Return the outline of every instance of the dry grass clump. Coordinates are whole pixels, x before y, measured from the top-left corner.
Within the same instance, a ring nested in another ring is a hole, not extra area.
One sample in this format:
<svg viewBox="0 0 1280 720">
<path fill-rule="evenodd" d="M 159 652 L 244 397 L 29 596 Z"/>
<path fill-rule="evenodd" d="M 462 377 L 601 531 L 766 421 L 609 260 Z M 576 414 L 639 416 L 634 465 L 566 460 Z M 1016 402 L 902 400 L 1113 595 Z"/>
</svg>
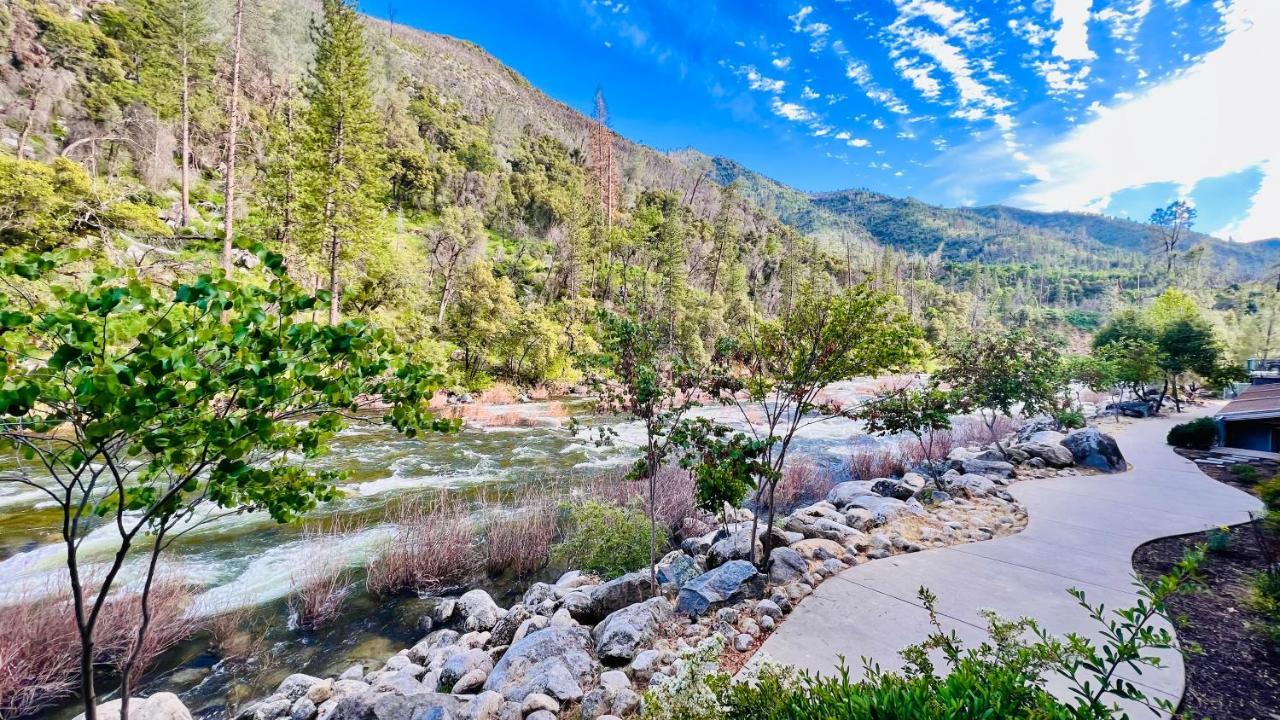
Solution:
<svg viewBox="0 0 1280 720">
<path fill-rule="evenodd" d="M 342 538 L 365 529 L 365 523 L 339 518 L 325 522 L 306 526 L 303 530 L 303 542 L 310 547 L 301 566 L 291 573 L 290 581 L 291 589 L 286 601 L 292 626 L 306 630 L 314 630 L 330 622 L 338 616 L 343 602 L 354 585 L 354 573 L 345 561 L 341 546 Z"/>
<path fill-rule="evenodd" d="M 695 500 L 695 483 L 689 472 L 676 466 L 665 465 L 660 468 L 656 478 L 656 499 L 654 511 L 657 521 L 672 532 L 677 532 L 684 526 L 686 518 L 693 518 L 699 515 Z M 647 479 L 627 479 L 625 470 L 600 476 L 589 482 L 586 487 L 587 495 L 625 508 L 637 503 L 647 515 L 649 511 L 649 484 Z"/>
<path fill-rule="evenodd" d="M 380 596 L 404 592 L 428 593 L 464 584 L 480 565 L 475 526 L 466 507 L 445 493 L 430 499 L 419 498 L 399 504 L 388 519 L 398 526 L 396 534 L 367 566 L 366 586 L 369 591 Z"/>
<path fill-rule="evenodd" d="M 546 496 L 523 492 L 514 502 L 515 509 L 508 513 L 499 509 L 491 512 L 485 528 L 486 568 L 490 574 L 497 575 L 509 572 L 518 577 L 530 575 L 546 566 L 550 558 L 551 546 L 555 536 L 557 525 L 556 503 Z"/>
<path fill-rule="evenodd" d="M 774 491 L 774 499 L 779 513 L 785 513 L 804 503 L 816 501 L 825 498 L 836 482 L 828 470 L 806 459 L 786 464 L 783 474 Z M 767 502 L 767 498 L 758 497 L 758 492 L 754 501 L 762 505 Z"/>
<path fill-rule="evenodd" d="M 224 661 L 236 664 L 244 664 L 256 660 L 266 658 L 269 652 L 269 644 L 263 623 L 258 608 L 250 604 L 243 604 L 220 609 L 202 621 L 203 629 L 209 633 L 211 647 Z"/>
<path fill-rule="evenodd" d="M 0 607 L 0 718 L 14 718 L 27 716 L 74 696 L 78 690 L 80 644 L 75 624 L 70 586 L 61 584 L 51 593 L 35 592 L 13 604 Z M 193 597 L 191 588 L 165 572 L 154 580 L 149 607 L 151 619 L 148 633 L 136 653 L 134 681 L 165 652 L 194 632 L 195 625 L 184 618 L 184 614 Z M 141 597 L 135 593 L 116 592 L 102 608 L 95 634 L 95 664 L 122 668 L 136 648 L 138 627 L 142 617 Z M 97 589 L 87 588 L 86 593 L 91 596 Z"/>
<path fill-rule="evenodd" d="M 866 481 L 899 475 L 905 472 L 902 455 L 896 449 L 878 447 L 856 449 L 850 454 L 848 462 L 851 476 L 857 479 Z"/>
</svg>

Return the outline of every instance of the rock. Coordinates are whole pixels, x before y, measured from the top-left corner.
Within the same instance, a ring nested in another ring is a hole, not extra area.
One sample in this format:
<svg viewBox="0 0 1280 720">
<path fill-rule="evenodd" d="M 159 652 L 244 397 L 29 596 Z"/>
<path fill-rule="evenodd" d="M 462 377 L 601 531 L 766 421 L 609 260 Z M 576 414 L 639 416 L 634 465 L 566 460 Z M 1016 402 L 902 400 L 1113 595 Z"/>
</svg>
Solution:
<svg viewBox="0 0 1280 720">
<path fill-rule="evenodd" d="M 720 605 L 735 603 L 748 598 L 757 598 L 763 595 L 765 579 L 750 562 L 743 560 L 732 560 L 692 580 L 683 587 L 678 595 L 676 611 L 696 617 Z"/>
<path fill-rule="evenodd" d="M 449 694 L 428 692 L 421 692 L 408 695 L 392 693 L 378 693 L 371 698 L 368 711 L 375 720 L 462 720 L 467 717 L 467 706 L 465 702 Z M 356 720 L 370 715 L 345 714 L 345 720 Z M 335 716 L 339 712 L 335 708 Z M 342 707 L 341 700 L 338 708 Z"/>
<path fill-rule="evenodd" d="M 339 677 L 340 680 L 361 680 L 364 676 L 364 669 L 362 665 L 357 664 L 350 667 L 342 673 Z"/>
<path fill-rule="evenodd" d="M 527 589 L 522 598 L 522 604 L 531 607 L 535 607 L 545 600 L 557 600 L 559 596 L 555 586 L 542 582 L 536 582 Z"/>
<path fill-rule="evenodd" d="M 800 533 L 785 530 L 775 526 L 767 529 L 760 533 L 761 542 L 770 542 L 773 548 L 785 547 L 804 539 L 804 535 Z"/>
<path fill-rule="evenodd" d="M 697 560 L 684 552 L 674 551 L 663 558 L 656 568 L 658 581 L 661 586 L 672 586 L 676 588 L 682 587 L 686 582 L 696 577 L 704 571 L 698 564 Z"/>
<path fill-rule="evenodd" d="M 451 689 L 451 693 L 456 694 L 465 694 L 474 693 L 482 687 L 487 677 L 487 672 L 479 668 L 467 672 L 455 683 Z"/>
<path fill-rule="evenodd" d="M 512 643 L 516 632 L 523 623 L 533 617 L 534 613 L 527 605 L 519 604 L 512 607 L 493 627 L 489 641 L 493 645 L 508 645 Z"/>
<path fill-rule="evenodd" d="M 290 675 L 283 680 L 277 688 L 274 694 L 284 697 L 292 702 L 306 695 L 312 686 L 323 682 L 320 678 L 300 673 Z"/>
<path fill-rule="evenodd" d="M 550 619 L 549 625 L 556 626 L 570 626 L 580 624 L 567 609 L 562 608 L 556 611 Z"/>
<path fill-rule="evenodd" d="M 637 653 L 635 657 L 629 666 L 632 674 L 639 682 L 646 682 L 653 674 L 657 668 L 661 654 L 658 650 L 648 649 Z"/>
<path fill-rule="evenodd" d="M 952 468 L 957 470 L 963 474 L 971 474 L 988 475 L 1006 478 L 1011 478 L 1015 476 L 1014 467 L 1011 463 L 1002 461 L 976 460 L 952 461 Z"/>
<path fill-rule="evenodd" d="M 509 716 L 505 712 L 507 704 L 499 693 L 493 692 L 482 692 L 471 701 L 467 720 L 504 720 Z M 519 719 L 519 705 L 512 703 L 512 710 L 515 720 Z"/>
<path fill-rule="evenodd" d="M 317 714 L 317 707 L 315 703 L 305 696 L 299 698 L 293 703 L 288 716 L 290 720 L 310 720 Z"/>
<path fill-rule="evenodd" d="M 704 536 L 693 536 L 685 539 L 681 544 L 681 550 L 685 553 L 691 556 L 697 556 L 705 554 L 709 549 L 712 543 L 711 538 Z"/>
<path fill-rule="evenodd" d="M 447 691 L 451 689 L 466 675 L 475 670 L 480 670 L 486 674 L 493 669 L 493 662 L 488 653 L 480 649 L 470 649 L 453 655 L 444 664 L 440 671 L 437 687 L 442 691 Z"/>
<path fill-rule="evenodd" d="M 394 692 L 406 695 L 435 689 L 426 686 L 409 672 L 395 671 L 376 673 L 376 678 L 372 684 L 373 690 L 381 692 Z"/>
<path fill-rule="evenodd" d="M 871 489 L 873 482 L 856 480 L 843 482 L 835 485 L 828 493 L 827 502 L 836 507 L 843 509 L 856 497 L 873 494 Z"/>
<path fill-rule="evenodd" d="M 848 550 L 839 543 L 819 538 L 811 538 L 793 544 L 790 548 L 808 560 L 825 560 L 829 558 L 843 558 Z"/>
<path fill-rule="evenodd" d="M 492 599 L 488 593 L 480 589 L 475 589 L 464 594 L 458 598 L 458 610 L 465 619 L 464 627 L 470 631 L 484 631 L 491 630 L 505 613 Z"/>
<path fill-rule="evenodd" d="M 750 527 L 732 534 L 712 544 L 707 554 L 706 561 L 706 569 L 712 569 L 733 560 L 747 560 L 753 557 L 760 558 L 763 553 L 762 543 L 757 539 L 753 538 Z"/>
<path fill-rule="evenodd" d="M 305 697 L 317 705 L 321 704 L 333 696 L 334 692 L 334 681 L 331 679 L 327 679 L 311 686 L 306 693 Z"/>
<path fill-rule="evenodd" d="M 640 602 L 654 595 L 654 589 L 649 569 L 646 569 L 624 575 L 601 585 L 590 592 L 594 616 L 590 617 L 590 621 L 594 622 L 621 608 Z M 571 609 L 570 613 L 580 622 L 586 621 Z"/>
<path fill-rule="evenodd" d="M 911 515 L 923 515 L 922 511 L 897 499 L 875 495 L 869 495 L 853 499 L 852 505 L 866 509 L 871 515 L 877 524 L 884 524 L 900 517 Z"/>
<path fill-rule="evenodd" d="M 911 497 L 915 493 L 915 488 L 895 480 L 891 479 L 879 479 L 874 482 L 872 490 L 875 494 L 900 500 L 905 500 Z"/>
<path fill-rule="evenodd" d="M 733 643 L 734 649 L 738 652 L 746 652 L 751 646 L 753 638 L 749 634 L 743 633 L 735 636 Z"/>
<path fill-rule="evenodd" d="M 845 523 L 845 516 L 830 503 L 822 502 L 794 511 L 784 522 L 784 528 L 788 531 L 799 533 L 808 538 L 819 537 L 830 540 L 841 541 L 851 529 Z"/>
<path fill-rule="evenodd" d="M 1022 440 L 1022 434 L 1020 430 L 1019 435 L 1019 444 L 1034 443 L 1059 444 L 1067 435 L 1054 430 L 1041 430 L 1034 433 Z"/>
<path fill-rule="evenodd" d="M 593 622 L 599 613 L 595 602 L 590 593 L 581 591 L 567 593 L 562 600 L 560 609 L 556 613 L 563 612 L 568 614 L 575 620 L 581 622 Z"/>
<path fill-rule="evenodd" d="M 1020 444 L 1035 440 L 1042 442 L 1049 442 L 1045 440 L 1037 440 L 1036 435 L 1046 432 L 1053 432 L 1058 426 L 1057 421 L 1048 416 L 1038 416 L 1024 421 L 1017 431 L 1015 436 L 1016 442 Z M 1052 441 L 1057 442 L 1061 440 L 1061 436 Z"/>
<path fill-rule="evenodd" d="M 915 472 L 908 472 L 902 476 L 899 482 L 913 489 L 913 491 L 924 488 L 928 483 L 928 479 L 919 473 Z"/>
<path fill-rule="evenodd" d="M 554 714 L 559 713 L 560 709 L 560 704 L 553 698 L 541 693 L 530 693 L 524 699 L 521 705 L 521 712 L 527 715 L 539 711 L 545 711 Z"/>
<path fill-rule="evenodd" d="M 867 509 L 859 507 L 850 507 L 844 512 L 845 524 L 852 528 L 861 531 L 865 531 L 874 525 L 875 521 L 874 517 Z"/>
<path fill-rule="evenodd" d="M 771 584 L 785 584 L 798 579 L 808 572 L 808 564 L 804 557 L 797 551 L 789 547 L 780 547 L 771 551 L 768 567 L 768 579 Z"/>
<path fill-rule="evenodd" d="M 446 629 L 433 632 L 409 649 L 407 656 L 417 664 L 427 664 L 433 652 L 452 645 L 458 641 L 460 635 L 455 631 Z"/>
<path fill-rule="evenodd" d="M 443 598 L 431 609 L 430 616 L 436 623 L 441 624 L 449 622 L 454 616 L 457 610 L 457 600 L 453 598 Z"/>
<path fill-rule="evenodd" d="M 1018 447 L 1030 457 L 1040 458 L 1046 465 L 1056 468 L 1068 467 L 1074 463 L 1073 453 L 1063 445 L 1057 442 L 1050 443 L 1046 442 L 1031 441 Z M 1036 433 L 1040 435 L 1049 433 Z M 1057 435 L 1059 433 L 1051 433 Z"/>
<path fill-rule="evenodd" d="M 484 685 L 484 690 L 498 692 L 509 701 L 522 702 L 530 693 L 539 693 L 553 697 L 560 701 L 577 701 L 583 697 L 583 685 L 589 682 L 597 667 L 593 641 L 590 632 L 582 626 L 561 626 L 548 628 L 531 634 L 512 645 L 490 673 Z"/>
<path fill-rule="evenodd" d="M 755 612 L 758 617 L 763 618 L 768 617 L 776 620 L 780 620 L 783 614 L 782 610 L 776 603 L 771 600 L 765 599 L 758 602 L 755 607 Z"/>
<path fill-rule="evenodd" d="M 146 698 L 131 698 L 129 705 L 129 719 L 134 720 L 191 720 L 191 713 L 175 694 L 161 691 Z M 116 699 L 97 705 L 96 712 L 97 720 L 119 720 L 121 700 Z M 290 703 L 286 700 L 283 714 L 289 710 Z M 76 716 L 75 720 L 84 720 L 84 713 Z"/>
<path fill-rule="evenodd" d="M 672 608 L 666 598 L 658 597 L 615 611 L 594 627 L 592 633 L 597 655 L 603 663 L 616 665 L 630 662 L 643 647 L 651 644 L 654 637 L 662 625 L 671 622 Z"/>
<path fill-rule="evenodd" d="M 518 642 L 532 632 L 544 629 L 550 625 L 550 619 L 545 616 L 540 615 L 536 615 L 523 622 L 512 637 L 511 644 Z"/>
<path fill-rule="evenodd" d="M 581 717 L 585 720 L 597 720 L 611 716 L 620 717 L 632 714 L 639 708 L 640 696 L 632 690 L 629 679 L 623 674 L 616 672 L 602 674 L 600 686 L 594 689 L 583 698 L 581 709 Z"/>
<path fill-rule="evenodd" d="M 971 497 L 981 497 L 988 496 L 995 492 L 996 486 L 994 482 L 983 475 L 969 473 L 947 477 L 946 483 L 949 492 L 962 492 Z"/>
<path fill-rule="evenodd" d="M 538 710 L 525 715 L 525 720 L 557 720 L 556 714 L 545 710 Z"/>
<path fill-rule="evenodd" d="M 1073 432 L 1060 442 L 1070 451 L 1077 465 L 1089 467 L 1107 473 L 1121 472 L 1127 469 L 1127 463 L 1115 439 L 1095 428 L 1087 428 Z"/>
</svg>

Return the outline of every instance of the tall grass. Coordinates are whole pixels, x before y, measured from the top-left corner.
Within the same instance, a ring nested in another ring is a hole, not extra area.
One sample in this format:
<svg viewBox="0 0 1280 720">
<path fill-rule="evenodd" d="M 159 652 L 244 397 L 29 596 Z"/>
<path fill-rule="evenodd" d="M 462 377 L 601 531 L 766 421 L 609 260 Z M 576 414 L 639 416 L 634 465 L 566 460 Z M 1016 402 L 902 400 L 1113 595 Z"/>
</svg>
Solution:
<svg viewBox="0 0 1280 720">
<path fill-rule="evenodd" d="M 695 499 L 695 483 L 689 472 L 676 466 L 662 465 L 655 479 L 655 516 L 658 522 L 673 533 L 679 532 L 686 519 L 699 517 Z M 624 507 L 639 505 L 647 515 L 649 511 L 650 490 L 648 479 L 628 479 L 623 471 L 597 477 L 586 484 L 586 493 L 591 497 Z"/>
<path fill-rule="evenodd" d="M 545 494 L 524 492 L 517 495 L 513 503 L 514 508 L 510 513 L 498 508 L 490 511 L 486 524 L 484 537 L 486 569 L 493 575 L 509 573 L 522 578 L 544 568 L 550 560 L 551 547 L 557 528 L 557 503 Z"/>
<path fill-rule="evenodd" d="M 33 592 L 15 603 L 0 607 L 0 718 L 16 718 L 30 715 L 75 696 L 78 690 L 80 649 L 69 585 L 60 582 L 51 592 Z M 161 655 L 194 632 L 197 627 L 183 616 L 193 597 L 190 588 L 170 573 L 164 572 L 154 581 L 149 607 L 151 618 L 149 631 L 137 653 L 134 672 L 139 675 L 154 664 Z M 120 669 L 135 648 L 137 628 L 142 618 L 142 605 L 140 596 L 126 588 L 119 591 L 104 604 L 95 634 L 95 665 Z M 88 588 L 85 592 L 94 593 L 96 588 Z"/>
<path fill-rule="evenodd" d="M 835 484 L 831 472 L 815 463 L 805 460 L 788 463 L 784 468 L 782 478 L 775 488 L 774 497 L 778 513 L 786 513 L 802 504 L 824 499 Z M 763 507 L 769 499 L 758 496 L 758 492 L 753 495 L 753 502 L 759 507 Z"/>
<path fill-rule="evenodd" d="M 291 626 L 305 630 L 314 630 L 327 624 L 337 617 L 345 600 L 354 585 L 354 573 L 347 563 L 341 543 L 343 537 L 361 531 L 366 527 L 365 523 L 348 519 L 335 518 L 329 521 L 305 526 L 301 537 L 308 548 L 308 552 L 301 565 L 292 572 L 290 579 L 291 589 L 286 601 L 289 610 Z"/>
<path fill-rule="evenodd" d="M 860 480 L 869 481 L 875 479 L 901 475 L 905 470 L 902 456 L 897 449 L 885 447 L 857 448 L 850 454 L 848 462 L 851 477 Z"/>
<path fill-rule="evenodd" d="M 396 534 L 367 566 L 366 588 L 375 595 L 388 595 L 401 592 L 437 592 L 445 588 L 463 585 L 480 566 L 476 527 L 465 506 L 446 493 L 432 498 L 418 498 L 401 503 L 392 511 L 390 519 L 397 527 Z"/>
</svg>

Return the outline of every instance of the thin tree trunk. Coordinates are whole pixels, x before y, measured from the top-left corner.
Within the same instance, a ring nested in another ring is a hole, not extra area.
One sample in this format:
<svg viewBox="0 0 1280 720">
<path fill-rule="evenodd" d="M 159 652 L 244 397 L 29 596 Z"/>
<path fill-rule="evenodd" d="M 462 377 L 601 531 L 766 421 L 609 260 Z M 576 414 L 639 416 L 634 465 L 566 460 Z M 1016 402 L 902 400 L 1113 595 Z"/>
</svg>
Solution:
<svg viewBox="0 0 1280 720">
<path fill-rule="evenodd" d="M 121 720 L 127 720 L 131 689 L 132 676 L 142 652 L 143 645 L 152 620 L 150 602 L 160 552 L 163 548 L 164 535 L 167 529 L 163 523 L 156 535 L 141 596 L 141 619 L 128 657 L 120 672 L 120 691 L 121 701 L 120 716 Z"/>
<path fill-rule="evenodd" d="M 184 48 L 182 60 L 181 122 L 181 200 L 180 223 L 183 228 L 190 225 L 190 123 L 189 90 L 190 81 L 189 72 L 189 60 Z"/>
<path fill-rule="evenodd" d="M 241 48 L 244 6 L 245 0 L 235 0 L 233 15 L 233 28 L 231 82 L 230 95 L 228 105 L 228 127 L 226 137 L 226 170 L 225 175 L 222 262 L 223 273 L 230 274 L 232 270 L 232 251 L 236 182 L 236 162 L 239 122 L 239 107 Z"/>
<path fill-rule="evenodd" d="M 329 266 L 329 288 L 330 292 L 329 307 L 329 325 L 337 325 L 339 316 L 338 271 L 338 261 L 341 249 L 341 241 L 335 225 L 331 229 L 331 236 Z"/>
<path fill-rule="evenodd" d="M 649 552 L 649 565 L 651 585 L 655 598 L 660 594 L 656 574 L 656 546 L 657 538 L 656 525 L 656 498 L 657 484 L 656 477 L 658 470 L 656 460 L 657 454 L 652 438 L 654 430 L 651 426 L 648 446 L 649 506 L 650 535 Z"/>
</svg>

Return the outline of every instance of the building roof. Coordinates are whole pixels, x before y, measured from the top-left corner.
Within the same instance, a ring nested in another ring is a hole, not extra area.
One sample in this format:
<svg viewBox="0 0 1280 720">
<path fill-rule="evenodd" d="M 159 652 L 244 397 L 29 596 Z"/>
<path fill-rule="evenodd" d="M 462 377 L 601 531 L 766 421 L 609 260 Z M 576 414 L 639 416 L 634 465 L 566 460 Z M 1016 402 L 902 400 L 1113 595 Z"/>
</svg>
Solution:
<svg viewBox="0 0 1280 720">
<path fill-rule="evenodd" d="M 1251 386 L 1240 393 L 1237 399 L 1224 406 L 1215 416 L 1222 420 L 1232 421 L 1236 420 L 1280 418 L 1280 383 L 1274 384 Z"/>
</svg>

